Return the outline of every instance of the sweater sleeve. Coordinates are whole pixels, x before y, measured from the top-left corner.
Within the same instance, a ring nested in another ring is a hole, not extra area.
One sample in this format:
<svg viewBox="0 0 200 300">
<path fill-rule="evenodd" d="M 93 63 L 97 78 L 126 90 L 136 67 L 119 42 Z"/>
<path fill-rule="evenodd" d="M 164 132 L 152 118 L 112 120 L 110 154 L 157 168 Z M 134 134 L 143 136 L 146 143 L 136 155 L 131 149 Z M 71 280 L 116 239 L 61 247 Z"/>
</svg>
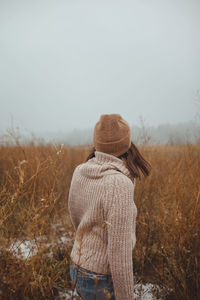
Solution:
<svg viewBox="0 0 200 300">
<path fill-rule="evenodd" d="M 77 191 L 77 189 L 73 187 L 76 180 L 77 182 L 77 173 L 81 165 L 78 165 L 74 170 L 72 177 L 68 194 L 68 208 L 70 219 L 75 231 L 77 231 L 76 230 L 78 226 L 78 222 L 75 214 L 74 213 L 74 209 L 76 205 L 75 206 L 74 200 L 76 199 Z"/>
<path fill-rule="evenodd" d="M 134 300 L 134 288 L 133 269 L 132 254 L 133 246 L 132 237 L 135 236 L 135 222 L 137 211 L 134 201 L 134 185 L 128 178 L 123 175 L 118 174 L 110 177 L 110 181 L 107 185 L 106 189 L 107 197 L 106 205 L 107 207 L 107 223 L 108 241 L 107 250 L 111 273 L 113 279 L 114 289 L 116 300 Z"/>
</svg>

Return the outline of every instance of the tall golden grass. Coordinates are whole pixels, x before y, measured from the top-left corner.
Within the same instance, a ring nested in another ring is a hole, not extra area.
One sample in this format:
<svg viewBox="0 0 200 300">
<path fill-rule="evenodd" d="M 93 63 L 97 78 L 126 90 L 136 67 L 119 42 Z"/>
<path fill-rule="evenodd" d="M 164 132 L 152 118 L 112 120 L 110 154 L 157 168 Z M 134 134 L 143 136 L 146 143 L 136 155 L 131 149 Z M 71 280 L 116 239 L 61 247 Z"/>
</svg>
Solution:
<svg viewBox="0 0 200 300">
<path fill-rule="evenodd" d="M 59 299 L 59 292 L 68 290 L 71 286 L 69 275 L 69 257 L 73 242 L 74 231 L 68 214 L 67 197 L 74 168 L 85 160 L 89 153 L 91 147 L 73 147 L 58 145 L 36 145 L 32 143 L 25 146 L 17 145 L 8 145 L 0 146 L 0 299 Z M 151 174 L 147 179 L 136 182 L 135 202 L 138 209 L 137 226 L 137 241 L 133 252 L 134 272 L 139 280 L 159 284 L 166 292 L 162 299 L 181 299 L 196 300 L 200 298 L 199 291 L 200 286 L 199 281 L 200 276 L 199 265 L 199 254 L 200 176 L 200 145 L 186 145 L 184 146 L 147 146 L 140 147 L 141 152 L 151 162 L 153 169 Z M 20 244 L 24 241 L 31 241 L 36 245 L 37 251 L 24 258 L 20 254 Z M 69 239 L 68 243 L 62 242 L 62 235 Z"/>
</svg>

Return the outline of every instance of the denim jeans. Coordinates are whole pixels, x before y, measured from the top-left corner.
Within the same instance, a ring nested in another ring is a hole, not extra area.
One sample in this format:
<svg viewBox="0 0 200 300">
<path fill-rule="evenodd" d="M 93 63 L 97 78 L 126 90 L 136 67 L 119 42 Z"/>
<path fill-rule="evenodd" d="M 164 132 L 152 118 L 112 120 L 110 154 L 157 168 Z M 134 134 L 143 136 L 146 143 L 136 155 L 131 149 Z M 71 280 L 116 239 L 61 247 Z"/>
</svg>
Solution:
<svg viewBox="0 0 200 300">
<path fill-rule="evenodd" d="M 115 300 L 113 282 L 112 283 L 112 278 L 110 274 L 101 274 L 93 272 L 89 270 L 87 270 L 77 265 L 71 260 L 70 265 L 70 276 L 75 290 L 75 287 L 78 294 L 82 299 L 87 300 Z"/>
</svg>

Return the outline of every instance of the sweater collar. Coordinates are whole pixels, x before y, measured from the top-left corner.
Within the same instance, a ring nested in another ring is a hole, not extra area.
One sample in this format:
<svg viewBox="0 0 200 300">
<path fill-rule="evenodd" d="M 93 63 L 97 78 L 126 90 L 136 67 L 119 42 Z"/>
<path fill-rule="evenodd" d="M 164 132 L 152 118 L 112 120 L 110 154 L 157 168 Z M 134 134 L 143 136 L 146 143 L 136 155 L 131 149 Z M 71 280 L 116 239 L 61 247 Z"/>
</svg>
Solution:
<svg viewBox="0 0 200 300">
<path fill-rule="evenodd" d="M 120 171 L 125 175 L 131 178 L 130 172 L 126 166 L 124 161 L 121 159 L 113 155 L 98 151 L 95 151 L 95 157 L 94 159 L 100 164 L 108 164 L 116 168 Z"/>
</svg>

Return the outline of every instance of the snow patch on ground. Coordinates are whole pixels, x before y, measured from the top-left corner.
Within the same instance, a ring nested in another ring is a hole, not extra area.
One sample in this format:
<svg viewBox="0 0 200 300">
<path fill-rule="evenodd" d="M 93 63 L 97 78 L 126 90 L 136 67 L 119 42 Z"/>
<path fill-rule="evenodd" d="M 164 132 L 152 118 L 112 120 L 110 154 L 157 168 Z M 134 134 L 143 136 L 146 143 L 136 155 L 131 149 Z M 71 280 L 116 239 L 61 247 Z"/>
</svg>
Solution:
<svg viewBox="0 0 200 300">
<path fill-rule="evenodd" d="M 158 298 L 155 298 L 154 294 L 153 296 L 153 291 L 155 291 L 155 289 L 161 290 L 159 286 L 149 283 L 145 283 L 147 284 L 136 284 L 135 287 L 135 292 L 134 294 L 135 300 L 153 300 L 157 299 L 158 300 Z M 73 299 L 80 299 L 75 288 L 75 291 L 69 291 L 65 293 L 61 292 L 59 294 L 59 298 L 63 300 L 68 300 L 72 299 L 72 294 L 74 297 Z"/>
<path fill-rule="evenodd" d="M 38 237 L 35 241 L 33 240 L 27 240 L 29 239 L 21 240 L 16 240 L 12 242 L 8 249 L 10 251 L 19 258 L 27 259 L 37 254 L 37 252 L 43 248 L 49 248 L 58 245 L 64 244 L 68 244 L 73 242 L 73 239 L 70 237 L 64 236 L 58 237 L 60 238 L 56 241 L 49 242 L 44 236 L 39 238 Z M 51 253 L 48 254 L 51 255 Z"/>
<path fill-rule="evenodd" d="M 150 283 L 145 283 L 147 284 L 136 284 L 135 287 L 135 294 L 134 292 L 135 299 L 150 300 L 151 300 L 158 299 L 154 297 L 154 295 L 153 291 L 155 291 L 155 289 L 161 291 L 161 289 L 158 285 Z"/>
<path fill-rule="evenodd" d="M 22 240 L 13 240 L 8 249 L 10 251 L 17 257 L 24 259 L 28 259 L 37 254 L 37 252 L 43 248 L 50 248 L 57 245 L 66 245 L 73 242 L 73 233 L 71 232 L 66 233 L 65 229 L 59 224 L 55 224 L 55 227 L 59 227 L 60 237 L 58 234 L 58 240 L 49 242 L 45 236 L 38 237 L 34 240 L 30 240 L 26 239 Z M 163 289 L 157 285 L 150 283 L 143 284 L 141 283 L 137 283 L 137 280 L 135 279 L 136 284 L 135 285 L 135 293 L 134 291 L 135 300 L 149 300 L 162 299 L 155 296 L 155 291 L 159 292 Z M 73 298 L 74 299 L 80 299 L 76 291 L 59 292 L 59 299 L 65 300 L 69 300 Z M 50 255 L 52 254 L 50 249 L 49 254 Z M 0 293 L 1 295 L 1 290 Z"/>
</svg>

